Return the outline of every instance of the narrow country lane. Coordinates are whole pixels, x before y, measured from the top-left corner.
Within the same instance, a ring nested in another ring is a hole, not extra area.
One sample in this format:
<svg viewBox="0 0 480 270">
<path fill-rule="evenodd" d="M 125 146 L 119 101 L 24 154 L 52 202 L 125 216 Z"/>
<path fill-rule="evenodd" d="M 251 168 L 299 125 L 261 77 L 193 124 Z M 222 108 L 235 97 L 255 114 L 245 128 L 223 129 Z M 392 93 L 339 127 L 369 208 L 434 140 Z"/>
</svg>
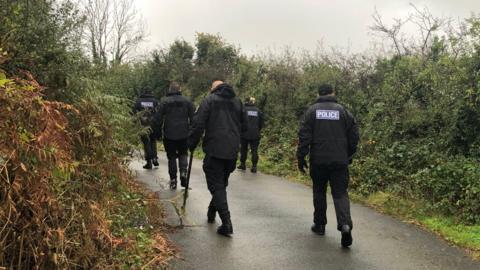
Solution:
<svg viewBox="0 0 480 270">
<path fill-rule="evenodd" d="M 411 270 L 415 269 L 476 270 L 480 269 L 480 263 L 470 259 L 464 251 L 450 246 L 443 240 L 410 224 L 406 224 L 357 204 L 352 204 L 352 215 L 354 223 L 353 237 L 354 241 L 352 249 L 342 249 L 340 245 L 340 234 L 336 231 L 335 216 L 332 202 L 330 200 L 328 214 L 329 222 L 325 236 L 314 235 L 310 230 L 313 209 L 311 189 L 303 185 L 287 181 L 278 177 L 237 171 L 232 174 L 228 193 L 234 231 L 233 237 L 227 238 L 217 235 L 215 231 L 220 222 L 218 218 L 216 224 L 208 224 L 206 217 L 207 208 L 210 197 L 206 184 L 200 160 L 194 160 L 190 190 L 184 222 L 186 226 L 171 233 L 170 238 L 180 246 L 182 259 L 172 262 L 173 269 L 317 269 L 380 269 L 400 269 Z M 182 190 L 174 192 L 168 190 L 167 161 L 161 152 L 160 168 L 149 171 L 141 169 L 141 161 L 133 161 L 130 166 L 139 180 L 152 190 L 158 193 L 165 203 L 169 224 L 180 225 L 175 209 L 169 201 L 177 199 L 180 205 Z"/>
</svg>

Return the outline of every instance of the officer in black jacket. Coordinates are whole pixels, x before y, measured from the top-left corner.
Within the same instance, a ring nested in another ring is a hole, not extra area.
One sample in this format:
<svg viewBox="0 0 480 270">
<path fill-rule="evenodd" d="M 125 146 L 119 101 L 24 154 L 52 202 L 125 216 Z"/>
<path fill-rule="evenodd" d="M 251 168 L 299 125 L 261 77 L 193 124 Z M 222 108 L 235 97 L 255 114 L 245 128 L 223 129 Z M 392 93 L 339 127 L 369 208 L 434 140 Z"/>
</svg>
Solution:
<svg viewBox="0 0 480 270">
<path fill-rule="evenodd" d="M 240 164 L 238 169 L 245 170 L 246 168 L 246 163 L 248 148 L 250 146 L 252 158 L 252 164 L 251 173 L 257 173 L 258 153 L 258 147 L 260 142 L 260 138 L 261 130 L 263 127 L 263 115 L 261 111 L 255 106 L 255 97 L 250 97 L 245 100 L 244 112 L 244 117 L 246 120 L 246 124 L 247 130 L 241 133 L 241 137 Z"/>
<path fill-rule="evenodd" d="M 143 144 L 144 148 L 144 156 L 147 163 L 142 168 L 148 169 L 152 169 L 152 163 L 155 167 L 159 165 L 158 163 L 157 148 L 156 141 L 160 136 L 158 132 L 154 132 L 152 125 L 153 118 L 156 112 L 156 109 L 158 105 L 158 102 L 155 98 L 150 90 L 146 89 L 135 102 L 133 110 L 134 113 L 140 113 L 140 121 L 142 126 L 149 128 L 149 133 L 141 136 L 141 140 Z"/>
<path fill-rule="evenodd" d="M 189 139 L 189 149 L 193 152 L 204 132 L 206 133 L 203 139 L 203 150 L 206 155 L 204 160 L 203 167 L 206 177 L 208 189 L 212 195 L 212 199 L 209 206 L 207 215 L 209 223 L 214 223 L 216 212 L 218 212 L 222 222 L 222 225 L 218 227 L 217 232 L 222 235 L 229 236 L 233 231 L 227 200 L 227 195 L 226 191 L 229 176 L 235 169 L 243 122 L 243 106 L 240 100 L 236 96 L 232 86 L 217 80 L 212 83 L 211 93 L 206 97 L 203 100 L 195 115 Z"/>
<path fill-rule="evenodd" d="M 194 104 L 182 95 L 178 84 L 173 81 L 170 86 L 166 97 L 161 100 L 157 116 L 158 120 L 156 121 L 157 125 L 163 126 L 163 141 L 168 160 L 169 174 L 171 179 L 170 184 L 171 189 L 176 189 L 177 185 L 177 158 L 179 162 L 181 186 L 185 187 L 186 183 L 188 162 L 188 149 L 187 140 L 191 123 L 193 119 L 194 109 Z"/>
<path fill-rule="evenodd" d="M 299 131 L 299 142 L 297 153 L 299 170 L 305 172 L 306 165 L 305 157 L 310 153 L 310 175 L 313 181 L 314 221 L 312 231 L 321 235 L 325 234 L 325 226 L 327 222 L 326 213 L 327 206 L 326 197 L 327 183 L 330 182 L 337 219 L 337 228 L 342 234 L 341 245 L 348 248 L 352 243 L 351 231 L 353 227 L 350 212 L 350 204 L 347 190 L 349 179 L 348 166 L 356 150 L 359 139 L 359 132 L 354 117 L 342 105 L 338 104 L 332 86 L 327 84 L 319 86 L 319 97 L 316 103 L 309 108 L 306 112 Z"/>
</svg>

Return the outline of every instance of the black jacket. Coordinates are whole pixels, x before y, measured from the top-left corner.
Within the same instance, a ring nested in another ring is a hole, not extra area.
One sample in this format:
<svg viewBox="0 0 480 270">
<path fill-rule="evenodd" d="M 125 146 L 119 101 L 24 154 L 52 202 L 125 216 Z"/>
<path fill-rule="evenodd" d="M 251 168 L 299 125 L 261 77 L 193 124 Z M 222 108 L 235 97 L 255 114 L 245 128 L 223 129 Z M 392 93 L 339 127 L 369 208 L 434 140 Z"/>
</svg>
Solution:
<svg viewBox="0 0 480 270">
<path fill-rule="evenodd" d="M 193 119 L 194 110 L 195 110 L 193 103 L 183 96 L 182 96 L 180 92 L 167 93 L 167 96 L 161 100 L 156 117 L 155 122 L 156 128 L 163 127 L 164 138 L 171 140 L 179 140 L 186 139 L 188 136 L 191 123 Z"/>
<path fill-rule="evenodd" d="M 232 87 L 224 83 L 215 88 L 208 96 L 204 98 L 194 117 L 193 123 L 189 138 L 189 146 L 197 145 L 205 130 L 205 135 L 203 141 L 203 150 L 209 156 L 224 159 L 236 159 L 239 148 L 241 131 L 245 129 L 243 115 L 243 106 L 241 102 L 236 96 Z"/>
<path fill-rule="evenodd" d="M 303 158 L 310 153 L 310 162 L 313 164 L 348 164 L 349 160 L 356 151 L 359 138 L 359 130 L 354 118 L 342 105 L 338 104 L 336 98 L 331 96 L 323 96 L 318 99 L 316 104 L 312 105 L 306 112 L 299 131 L 299 143 L 297 153 L 297 158 Z"/>
<path fill-rule="evenodd" d="M 158 104 L 158 102 L 152 94 L 142 94 L 136 101 L 133 108 L 133 111 L 135 114 L 139 112 L 143 112 L 140 117 L 141 124 L 144 126 L 151 126 Z"/>
<path fill-rule="evenodd" d="M 259 140 L 260 138 L 260 134 L 261 130 L 263 127 L 263 114 L 256 106 L 248 104 L 245 104 L 243 112 L 244 114 L 244 119 L 246 120 L 246 124 L 247 130 L 243 132 L 242 131 L 241 137 L 242 139 L 251 140 Z"/>
</svg>

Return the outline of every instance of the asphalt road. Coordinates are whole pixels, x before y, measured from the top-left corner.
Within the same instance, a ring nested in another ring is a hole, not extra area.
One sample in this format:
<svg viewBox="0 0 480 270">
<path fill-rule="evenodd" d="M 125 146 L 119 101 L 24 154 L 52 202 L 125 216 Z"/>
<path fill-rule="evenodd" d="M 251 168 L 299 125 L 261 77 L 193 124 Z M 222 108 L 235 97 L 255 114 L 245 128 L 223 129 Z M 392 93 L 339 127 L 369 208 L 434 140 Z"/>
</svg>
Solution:
<svg viewBox="0 0 480 270">
<path fill-rule="evenodd" d="M 409 269 L 457 269 L 480 270 L 480 263 L 470 259 L 464 251 L 453 247 L 433 234 L 422 230 L 414 225 L 404 223 L 376 212 L 370 208 L 355 204 L 351 205 L 354 225 L 353 235 L 354 241 L 351 249 L 342 249 L 340 243 L 340 233 L 336 231 L 336 225 L 333 204 L 329 201 L 328 216 L 329 220 L 325 236 L 314 235 L 310 230 L 313 217 L 312 193 L 309 187 L 273 176 L 236 171 L 231 175 L 228 196 L 234 232 L 230 239 L 216 234 L 216 228 L 220 223 L 218 216 L 216 224 L 208 224 L 206 217 L 207 207 L 210 199 L 200 161 L 195 159 L 193 166 L 190 191 L 185 214 L 181 215 L 184 227 L 180 227 L 169 236 L 181 249 L 180 259 L 173 261 L 171 267 L 175 269 L 309 269 L 354 269 L 358 270 L 369 269 Z M 180 225 L 180 219 L 175 208 L 181 206 L 182 190 L 168 191 L 168 182 L 167 163 L 163 153 L 158 153 L 162 156 L 159 168 L 149 171 L 141 168 L 142 161 L 133 161 L 130 166 L 139 180 L 161 197 L 168 213 L 168 223 L 174 226 Z"/>
</svg>

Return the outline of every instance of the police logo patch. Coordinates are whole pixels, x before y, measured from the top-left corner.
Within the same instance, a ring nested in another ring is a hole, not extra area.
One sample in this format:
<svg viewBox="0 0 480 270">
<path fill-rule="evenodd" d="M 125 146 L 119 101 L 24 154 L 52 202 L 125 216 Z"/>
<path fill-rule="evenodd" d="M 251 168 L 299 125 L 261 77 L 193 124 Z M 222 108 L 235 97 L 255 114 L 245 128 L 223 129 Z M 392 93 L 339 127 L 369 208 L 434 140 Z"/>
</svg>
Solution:
<svg viewBox="0 0 480 270">
<path fill-rule="evenodd" d="M 249 116 L 258 117 L 258 112 L 256 111 L 247 111 L 247 115 Z"/>
<path fill-rule="evenodd" d="M 141 102 L 141 106 L 144 108 L 153 108 L 154 106 L 153 102 Z"/>
<path fill-rule="evenodd" d="M 316 110 L 316 119 L 321 120 L 339 120 L 340 118 L 340 114 L 338 110 Z"/>
</svg>

